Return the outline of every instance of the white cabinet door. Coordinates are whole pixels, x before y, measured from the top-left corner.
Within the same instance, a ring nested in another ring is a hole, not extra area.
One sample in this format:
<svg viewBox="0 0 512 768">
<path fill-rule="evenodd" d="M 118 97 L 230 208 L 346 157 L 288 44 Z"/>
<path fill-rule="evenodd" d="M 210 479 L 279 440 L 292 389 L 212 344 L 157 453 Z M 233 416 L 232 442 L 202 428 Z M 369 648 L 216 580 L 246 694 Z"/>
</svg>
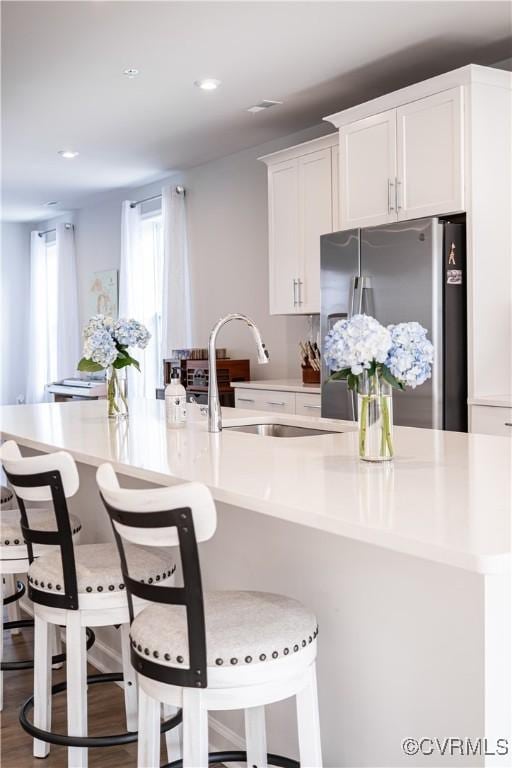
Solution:
<svg viewBox="0 0 512 768">
<path fill-rule="evenodd" d="M 295 413 L 298 415 L 304 415 L 314 417 L 319 417 L 321 414 L 321 395 L 314 393 L 296 393 Z"/>
<path fill-rule="evenodd" d="M 299 158 L 299 215 L 300 237 L 300 257 L 301 265 L 298 289 L 298 312 L 311 314 L 320 312 L 320 235 L 332 232 L 331 148 L 325 148 Z"/>
<path fill-rule="evenodd" d="M 470 431 L 473 433 L 479 433 L 512 437 L 512 408 L 503 407 L 479 406 L 471 406 L 470 411 Z"/>
<path fill-rule="evenodd" d="M 378 225 L 396 221 L 395 198 L 396 156 L 396 110 L 390 110 L 383 113 L 360 120 L 340 128 L 339 137 L 340 167 L 341 229 Z"/>
<path fill-rule="evenodd" d="M 331 154 L 331 179 L 332 201 L 332 214 L 333 232 L 340 230 L 340 196 L 339 192 L 340 184 L 340 161 L 339 144 L 332 147 Z"/>
<path fill-rule="evenodd" d="M 293 392 L 257 389 L 241 388 L 235 388 L 235 406 L 252 410 L 259 410 L 269 412 L 295 414 L 295 395 Z"/>
<path fill-rule="evenodd" d="M 403 220 L 464 210 L 462 88 L 458 87 L 413 102 L 397 109 L 397 201 L 398 219 Z"/>
<path fill-rule="evenodd" d="M 299 208 L 298 201 L 299 161 L 296 158 L 269 166 L 268 170 L 269 200 L 269 246 L 270 314 L 288 314 L 296 312 L 298 299 L 299 259 Z"/>
</svg>

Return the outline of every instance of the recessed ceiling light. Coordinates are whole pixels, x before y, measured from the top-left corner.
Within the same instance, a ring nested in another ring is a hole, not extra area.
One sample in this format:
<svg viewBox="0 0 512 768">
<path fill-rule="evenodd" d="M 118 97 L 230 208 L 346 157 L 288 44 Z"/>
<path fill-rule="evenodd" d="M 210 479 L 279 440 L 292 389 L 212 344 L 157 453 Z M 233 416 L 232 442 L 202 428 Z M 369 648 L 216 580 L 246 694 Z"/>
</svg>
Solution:
<svg viewBox="0 0 512 768">
<path fill-rule="evenodd" d="M 221 81 L 216 79 L 210 78 L 205 79 L 197 80 L 194 84 L 203 90 L 210 91 L 215 90 L 221 85 Z"/>
<path fill-rule="evenodd" d="M 59 204 L 59 201 L 49 201 L 44 204 L 47 206 L 55 206 Z"/>
<path fill-rule="evenodd" d="M 139 70 L 135 68 L 128 68 L 123 71 L 123 75 L 124 75 L 129 79 L 133 79 L 139 75 Z"/>
<path fill-rule="evenodd" d="M 57 152 L 60 156 L 66 159 L 72 159 L 78 156 L 79 152 L 71 150 L 61 150 Z"/>
</svg>

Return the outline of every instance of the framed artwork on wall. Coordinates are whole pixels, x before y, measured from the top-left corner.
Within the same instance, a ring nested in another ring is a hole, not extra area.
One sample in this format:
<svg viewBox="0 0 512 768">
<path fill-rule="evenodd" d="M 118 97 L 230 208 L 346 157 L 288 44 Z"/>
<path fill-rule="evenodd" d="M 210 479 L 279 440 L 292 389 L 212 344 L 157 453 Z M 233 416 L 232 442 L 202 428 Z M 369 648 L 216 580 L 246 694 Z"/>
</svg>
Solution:
<svg viewBox="0 0 512 768">
<path fill-rule="evenodd" d="M 117 319 L 118 313 L 118 270 L 106 270 L 104 271 L 94 272 L 91 279 L 89 290 L 89 296 L 88 315 L 103 314 Z"/>
</svg>

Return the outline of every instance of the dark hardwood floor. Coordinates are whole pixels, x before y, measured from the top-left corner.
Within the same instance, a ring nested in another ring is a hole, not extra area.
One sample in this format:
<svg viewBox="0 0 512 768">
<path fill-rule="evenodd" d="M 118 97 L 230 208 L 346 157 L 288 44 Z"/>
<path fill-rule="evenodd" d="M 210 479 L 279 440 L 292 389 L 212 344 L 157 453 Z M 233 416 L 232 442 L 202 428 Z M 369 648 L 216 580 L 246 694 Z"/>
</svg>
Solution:
<svg viewBox="0 0 512 768">
<path fill-rule="evenodd" d="M 19 726 L 18 715 L 20 706 L 32 692 L 33 680 L 33 670 L 4 672 L 4 709 L 1 715 L 0 763 L 3 768 L 67 768 L 67 748 L 52 745 L 49 757 L 43 761 L 32 756 L 32 738 Z M 123 691 L 116 683 L 89 686 L 88 702 L 89 731 L 96 735 L 122 732 L 125 728 Z M 136 768 L 136 743 L 124 746 L 89 750 L 89 768 Z M 4 655 L 5 661 L 32 657 L 32 629 L 24 629 L 21 635 L 13 637 L 7 630 L 4 634 Z M 53 715 L 52 730 L 66 733 L 66 694 L 60 694 L 53 698 Z M 59 682 L 64 679 L 64 670 L 53 670 L 53 683 Z M 161 764 L 167 762 L 163 750 Z M 90 672 L 95 673 L 94 669 L 90 667 Z"/>
</svg>

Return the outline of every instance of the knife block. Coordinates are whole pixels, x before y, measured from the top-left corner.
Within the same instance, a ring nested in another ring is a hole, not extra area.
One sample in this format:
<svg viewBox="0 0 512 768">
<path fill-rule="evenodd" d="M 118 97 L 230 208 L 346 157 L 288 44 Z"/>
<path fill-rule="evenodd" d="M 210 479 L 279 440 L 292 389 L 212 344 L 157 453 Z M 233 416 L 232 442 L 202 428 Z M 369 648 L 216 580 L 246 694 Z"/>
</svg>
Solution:
<svg viewBox="0 0 512 768">
<path fill-rule="evenodd" d="M 302 370 L 302 379 L 304 384 L 320 384 L 320 371 L 316 371 L 310 366 L 305 366 L 301 366 Z"/>
</svg>

